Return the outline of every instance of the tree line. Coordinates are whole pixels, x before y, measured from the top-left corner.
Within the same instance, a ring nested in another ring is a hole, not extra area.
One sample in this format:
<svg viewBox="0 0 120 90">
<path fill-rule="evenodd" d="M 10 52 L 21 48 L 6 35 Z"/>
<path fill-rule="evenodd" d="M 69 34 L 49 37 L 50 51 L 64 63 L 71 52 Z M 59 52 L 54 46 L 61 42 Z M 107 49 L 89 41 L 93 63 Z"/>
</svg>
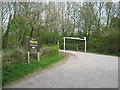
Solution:
<svg viewBox="0 0 120 90">
<path fill-rule="evenodd" d="M 119 29 L 120 27 L 120 20 L 119 11 L 120 7 L 119 2 L 115 3 L 116 2 L 2 2 L 2 48 L 5 49 L 10 49 L 14 48 L 25 47 L 26 43 L 26 40 L 28 36 L 33 37 L 40 37 L 41 44 L 57 44 L 58 39 L 59 40 L 62 48 L 63 44 L 63 37 L 65 36 L 80 37 L 87 37 L 87 50 L 109 53 L 113 54 L 117 54 L 120 50 L 118 46 L 119 42 L 118 36 L 120 35 Z M 74 43 L 77 43 L 82 44 L 77 41 L 72 41 L 71 39 L 68 43 L 70 47 L 70 48 L 74 47 Z"/>
</svg>

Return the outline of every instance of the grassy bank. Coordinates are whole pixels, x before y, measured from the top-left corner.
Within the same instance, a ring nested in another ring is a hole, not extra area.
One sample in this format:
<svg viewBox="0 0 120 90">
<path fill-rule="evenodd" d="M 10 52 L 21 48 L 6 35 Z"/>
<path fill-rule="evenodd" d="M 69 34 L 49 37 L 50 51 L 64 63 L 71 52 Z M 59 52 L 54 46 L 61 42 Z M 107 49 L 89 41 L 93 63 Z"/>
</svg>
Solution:
<svg viewBox="0 0 120 90">
<path fill-rule="evenodd" d="M 86 52 L 95 54 L 107 55 L 114 56 L 120 56 L 120 53 L 116 54 L 113 54 L 105 52 L 100 52 L 88 50 Z M 77 51 L 79 52 L 85 52 L 84 50 L 79 50 Z M 71 51 L 76 51 L 78 50 L 73 50 Z"/>
<path fill-rule="evenodd" d="M 116 56 L 120 56 L 120 52 L 119 54 L 112 54 L 104 52 L 102 52 L 90 51 L 87 50 L 86 52 L 91 53 L 99 54 L 104 55 Z"/>
<path fill-rule="evenodd" d="M 8 66 L 4 67 L 3 66 L 3 71 L 2 74 L 3 72 L 2 83 L 3 87 L 5 84 L 9 84 L 11 82 L 21 78 L 22 77 L 26 75 L 35 71 L 36 69 L 41 68 L 45 68 L 52 64 L 54 62 L 60 61 L 60 60 L 64 58 L 64 56 L 60 56 L 56 55 L 57 56 L 53 56 L 41 57 L 39 64 L 37 60 L 33 60 L 29 63 L 31 64 L 25 63 L 27 62 L 16 64 L 12 64 Z"/>
<path fill-rule="evenodd" d="M 116 54 L 113 54 L 105 52 L 100 52 L 88 50 L 86 52 L 95 54 L 107 55 L 114 56 L 120 56 L 120 53 Z M 84 50 L 78 50 L 79 51 L 81 52 L 85 52 Z M 78 51 L 77 50 L 72 50 L 74 51 Z"/>
</svg>

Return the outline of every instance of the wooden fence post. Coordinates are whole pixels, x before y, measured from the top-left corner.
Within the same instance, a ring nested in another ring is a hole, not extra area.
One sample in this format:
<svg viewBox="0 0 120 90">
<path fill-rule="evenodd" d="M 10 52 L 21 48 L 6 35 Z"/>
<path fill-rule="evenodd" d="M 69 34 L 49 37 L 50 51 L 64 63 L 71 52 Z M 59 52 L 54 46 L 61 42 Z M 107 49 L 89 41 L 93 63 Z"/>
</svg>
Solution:
<svg viewBox="0 0 120 90">
<path fill-rule="evenodd" d="M 38 63 L 40 60 L 40 52 L 37 52 L 38 56 L 37 54 L 38 58 Z"/>
<path fill-rule="evenodd" d="M 28 50 L 28 64 L 30 64 L 30 52 Z"/>
</svg>

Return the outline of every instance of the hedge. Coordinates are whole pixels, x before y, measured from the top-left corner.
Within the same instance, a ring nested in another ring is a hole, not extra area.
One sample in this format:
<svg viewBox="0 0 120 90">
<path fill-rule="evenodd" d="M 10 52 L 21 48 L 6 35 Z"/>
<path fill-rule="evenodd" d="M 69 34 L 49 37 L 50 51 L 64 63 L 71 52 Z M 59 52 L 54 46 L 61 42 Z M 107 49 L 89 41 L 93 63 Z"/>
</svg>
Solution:
<svg viewBox="0 0 120 90">
<path fill-rule="evenodd" d="M 23 62 L 27 62 L 27 50 L 26 50 L 23 48 L 18 48 L 20 49 L 16 48 L 18 49 L 13 49 L 9 50 L 11 49 L 7 50 L 3 50 L 2 61 L 2 66 L 6 66 L 11 64 L 15 64 Z M 59 48 L 56 46 L 50 46 L 52 47 L 47 47 L 41 48 L 40 53 L 42 57 L 47 56 L 51 56 L 58 55 L 59 54 L 59 50 L 58 52 Z M 36 59 L 37 57 L 37 53 L 36 55 L 35 50 L 31 50 L 30 53 L 30 59 L 33 60 L 31 59 Z"/>
</svg>

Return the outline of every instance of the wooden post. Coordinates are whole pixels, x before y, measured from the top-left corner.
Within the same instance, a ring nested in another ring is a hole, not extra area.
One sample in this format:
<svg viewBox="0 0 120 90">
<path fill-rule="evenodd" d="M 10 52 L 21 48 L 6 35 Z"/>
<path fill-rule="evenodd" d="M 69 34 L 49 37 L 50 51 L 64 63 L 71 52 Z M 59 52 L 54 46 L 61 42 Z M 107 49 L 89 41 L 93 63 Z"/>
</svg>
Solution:
<svg viewBox="0 0 120 90">
<path fill-rule="evenodd" d="M 64 52 L 65 50 L 65 36 L 64 38 Z"/>
<path fill-rule="evenodd" d="M 84 37 L 85 41 L 85 53 L 86 51 L 86 37 Z"/>
<path fill-rule="evenodd" d="M 28 64 L 30 64 L 30 52 L 28 50 Z"/>
<path fill-rule="evenodd" d="M 37 52 L 38 59 L 38 63 L 40 60 L 40 52 Z"/>
<path fill-rule="evenodd" d="M 59 47 L 59 39 L 58 41 L 57 45 L 58 43 L 58 49 Z"/>
<path fill-rule="evenodd" d="M 77 52 L 78 50 L 78 43 L 77 45 Z"/>
</svg>

